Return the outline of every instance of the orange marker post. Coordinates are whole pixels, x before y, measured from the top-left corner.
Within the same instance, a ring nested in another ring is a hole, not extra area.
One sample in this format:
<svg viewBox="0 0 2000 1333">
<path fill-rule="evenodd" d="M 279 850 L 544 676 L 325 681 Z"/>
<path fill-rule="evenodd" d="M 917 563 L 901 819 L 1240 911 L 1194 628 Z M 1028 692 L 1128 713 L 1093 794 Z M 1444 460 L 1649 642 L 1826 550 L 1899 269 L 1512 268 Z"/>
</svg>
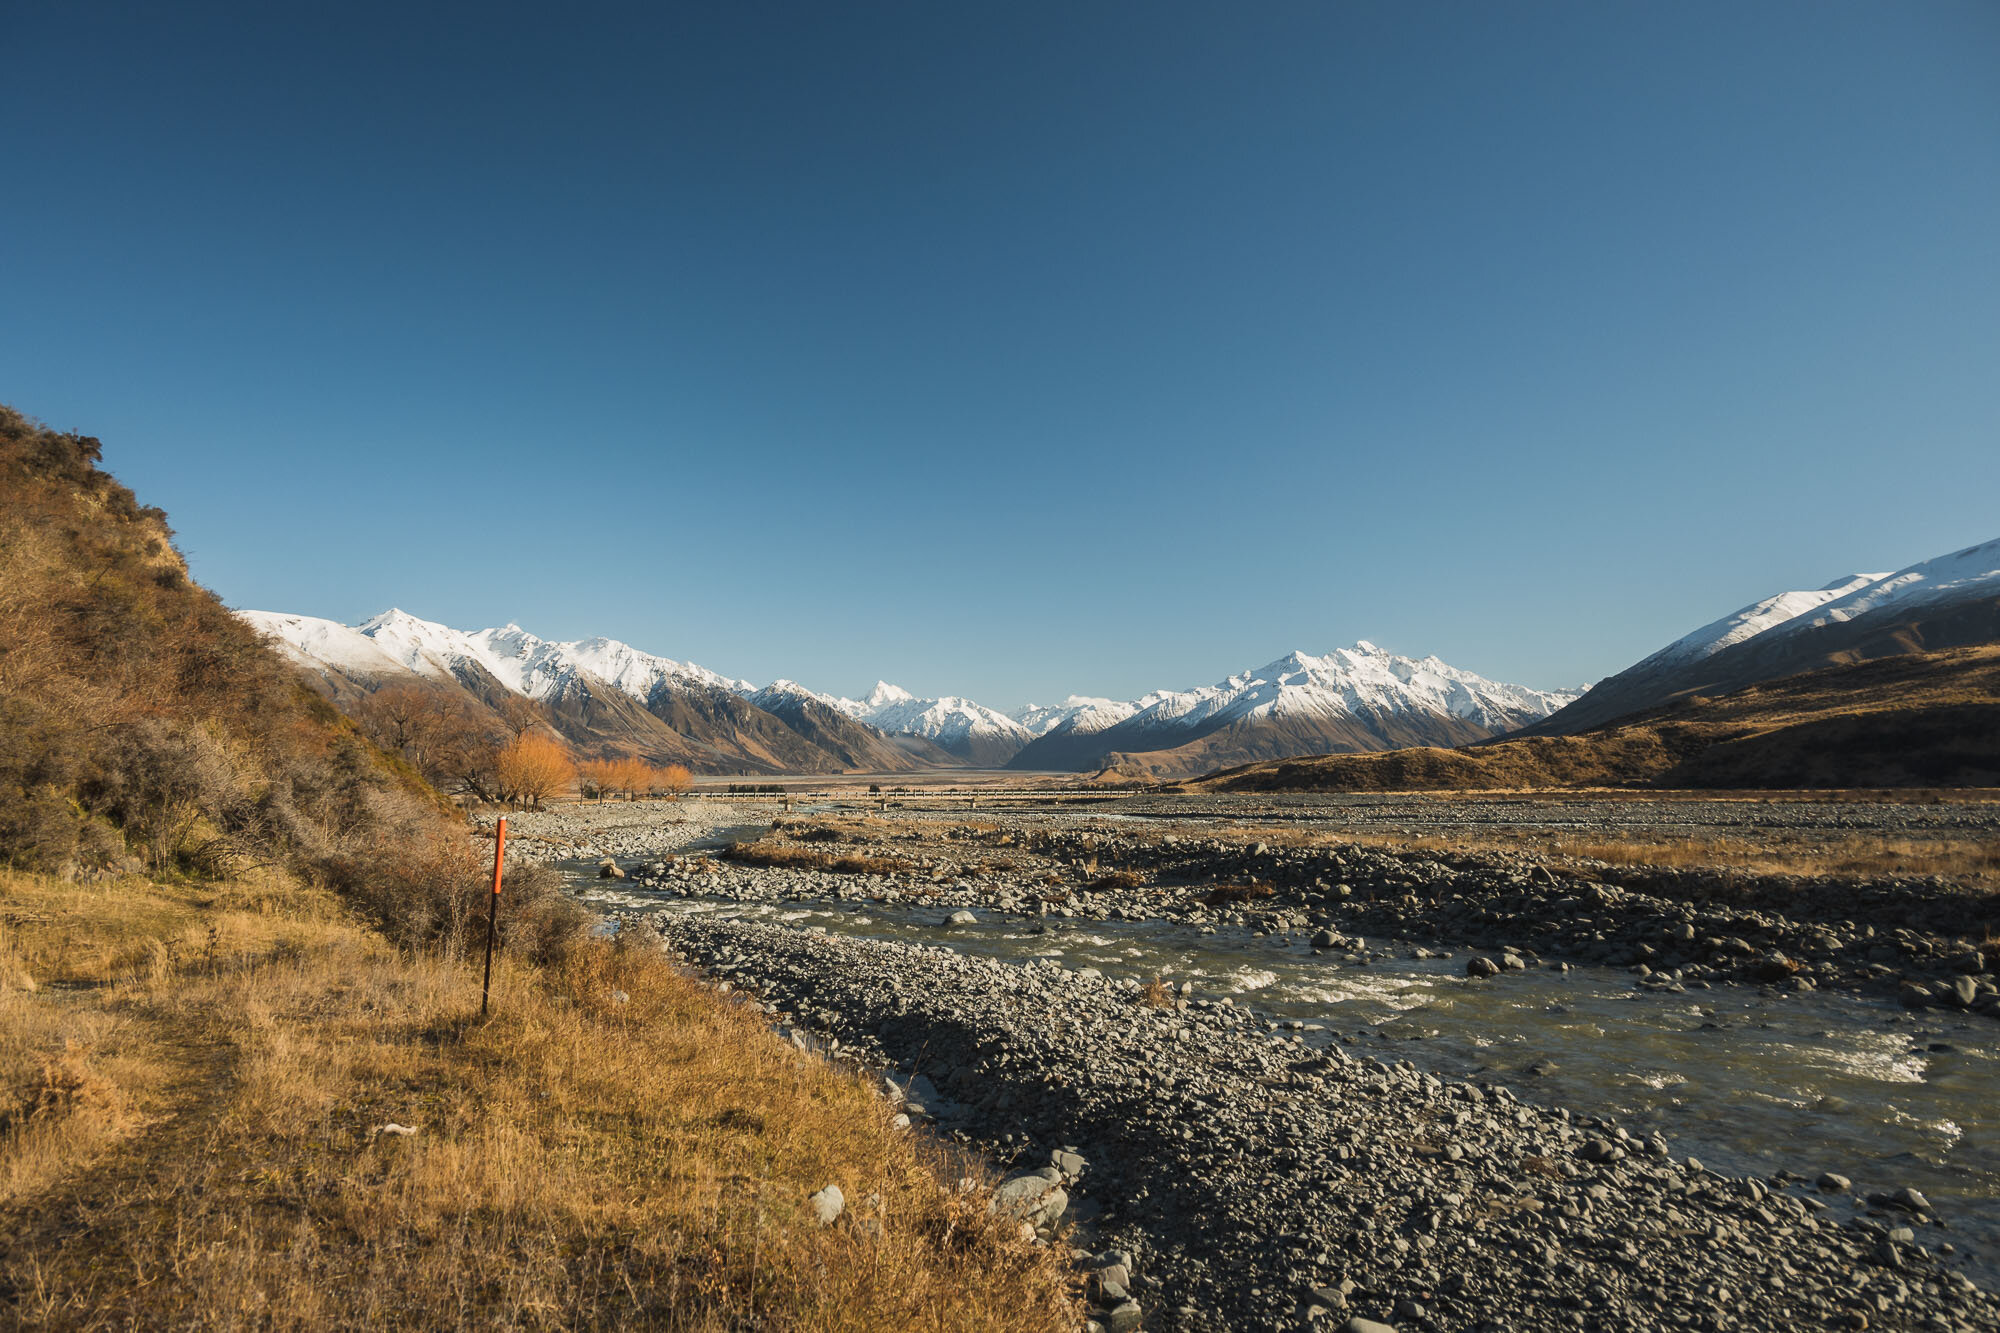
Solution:
<svg viewBox="0 0 2000 1333">
<path fill-rule="evenodd" d="M 496 824 L 496 844 L 492 891 L 489 902 L 488 928 L 486 934 L 484 977 L 482 984 L 482 1018 L 488 1011 L 492 958 L 495 939 L 497 908 L 501 893 L 507 818 L 501 815 Z"/>
</svg>

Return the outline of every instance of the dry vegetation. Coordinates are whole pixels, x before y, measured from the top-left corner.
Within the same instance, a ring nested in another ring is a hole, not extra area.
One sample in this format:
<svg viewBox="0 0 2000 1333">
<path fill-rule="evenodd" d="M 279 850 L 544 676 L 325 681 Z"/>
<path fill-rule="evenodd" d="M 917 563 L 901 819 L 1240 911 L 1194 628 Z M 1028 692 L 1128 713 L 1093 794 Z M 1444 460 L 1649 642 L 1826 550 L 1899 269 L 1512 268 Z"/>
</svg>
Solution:
<svg viewBox="0 0 2000 1333">
<path fill-rule="evenodd" d="M 1595 787 L 1790 788 L 2000 785 L 2000 645 L 1898 656 L 1807 673 L 1710 699 L 1694 697 L 1575 736 L 1527 738 L 1451 749 L 1424 748 L 1262 763 L 1220 773 L 1193 785 L 1227 791 L 1498 791 Z"/>
<path fill-rule="evenodd" d="M 677 798 L 693 787 L 691 772 L 683 765 L 657 766 L 635 757 L 626 757 L 585 760 L 576 767 L 584 796 L 600 798 L 623 793 L 630 801 L 642 796 L 665 795 Z"/>
<path fill-rule="evenodd" d="M 721 1003 L 648 949 L 582 943 L 545 969 L 503 958 L 492 1020 L 478 1023 L 478 973 L 438 954 L 410 956 L 349 919 L 334 898 L 274 883 L 178 888 L 125 880 L 84 888 L 12 872 L 0 880 L 0 1237 L 0 1307 L 15 1326 L 495 1327 L 1075 1328 L 1059 1261 L 988 1220 L 982 1195 L 952 1188 L 962 1169 L 887 1124 L 887 1110 L 863 1082 L 779 1043 L 753 1009 Z M 822 1229 L 806 1214 L 806 1195 L 832 1182 L 849 1198 L 852 1221 Z"/>
<path fill-rule="evenodd" d="M 1529 854 L 1557 866 L 1589 861 L 1636 868 L 1700 869 L 1760 875 L 1789 875 L 1860 880 L 1905 876 L 1938 876 L 1969 887 L 2000 891 L 2000 843 L 1991 838 L 1945 832 L 1924 836 L 1772 829 L 1737 835 L 1623 829 L 1613 836 L 1531 829 L 1485 828 L 1438 834 L 1387 833 L 1363 829 L 1328 830 L 1287 824 L 1239 824 L 1230 831 L 1232 839 L 1288 847 L 1311 847 L 1355 844 L 1399 852 L 1461 854 Z"/>
<path fill-rule="evenodd" d="M 912 863 L 894 858 L 854 853 L 832 853 L 780 842 L 759 841 L 752 843 L 736 843 L 720 852 L 721 859 L 748 865 L 789 869 L 816 870 L 840 874 L 862 874 L 880 876 L 910 873 L 917 869 Z"/>
</svg>

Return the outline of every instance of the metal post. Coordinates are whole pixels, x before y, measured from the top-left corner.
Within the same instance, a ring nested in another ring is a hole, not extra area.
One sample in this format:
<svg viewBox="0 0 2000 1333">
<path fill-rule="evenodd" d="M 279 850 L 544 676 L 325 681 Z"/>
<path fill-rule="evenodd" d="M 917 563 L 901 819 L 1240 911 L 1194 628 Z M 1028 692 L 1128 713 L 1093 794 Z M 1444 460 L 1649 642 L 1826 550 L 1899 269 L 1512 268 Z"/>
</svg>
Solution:
<svg viewBox="0 0 2000 1333">
<path fill-rule="evenodd" d="M 491 971 L 496 926 L 497 908 L 501 892 L 507 817 L 500 816 L 496 825 L 496 844 L 492 891 L 489 902 L 489 911 L 486 936 L 484 976 L 482 984 L 482 997 L 481 1016 L 487 1016 L 489 1002 Z"/>
</svg>

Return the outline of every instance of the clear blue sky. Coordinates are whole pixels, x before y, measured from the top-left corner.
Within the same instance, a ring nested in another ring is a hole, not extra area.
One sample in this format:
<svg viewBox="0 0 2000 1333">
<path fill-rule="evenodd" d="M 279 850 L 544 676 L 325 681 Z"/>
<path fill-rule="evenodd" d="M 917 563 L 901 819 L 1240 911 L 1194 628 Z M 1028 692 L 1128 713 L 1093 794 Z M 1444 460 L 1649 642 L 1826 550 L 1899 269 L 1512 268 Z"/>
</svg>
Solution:
<svg viewBox="0 0 2000 1333">
<path fill-rule="evenodd" d="M 0 132 L 10 198 L 0 214 L 0 402 L 105 439 L 107 464 L 172 516 L 197 574 L 235 605 L 358 619 L 392 604 L 468 629 L 512 619 L 553 638 L 602 633 L 736 674 L 855 692 L 878 676 L 996 703 L 1198 684 L 1298 648 L 1321 652 L 1359 637 L 1539 686 L 1600 676 L 1752 598 L 2000 537 L 2000 5 L 1989 3 L 1253 3 L 500 5 L 78 4 L 0 8 Z"/>
</svg>

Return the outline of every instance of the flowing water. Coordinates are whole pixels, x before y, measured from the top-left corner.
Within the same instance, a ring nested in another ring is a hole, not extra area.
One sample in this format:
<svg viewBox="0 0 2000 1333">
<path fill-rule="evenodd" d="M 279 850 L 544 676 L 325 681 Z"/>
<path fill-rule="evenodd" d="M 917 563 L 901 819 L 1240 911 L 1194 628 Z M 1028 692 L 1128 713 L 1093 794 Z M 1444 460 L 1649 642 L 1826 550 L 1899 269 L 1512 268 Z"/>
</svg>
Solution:
<svg viewBox="0 0 2000 1333">
<path fill-rule="evenodd" d="M 937 945 L 1012 961 L 1042 959 L 1115 977 L 1193 984 L 1192 999 L 1244 1004 L 1308 1047 L 1346 1040 L 1354 1053 L 1410 1061 L 1442 1075 L 1503 1083 L 1527 1100 L 1615 1118 L 1633 1132 L 1664 1131 L 1676 1150 L 1730 1175 L 1833 1171 L 1853 1178 L 1857 1193 L 1914 1186 L 1938 1204 L 1952 1231 L 1936 1236 L 1967 1251 L 1968 1269 L 1989 1284 L 2000 1278 L 2000 1028 L 1989 1019 L 1913 1013 L 1883 1001 L 1819 993 L 1779 994 L 1737 985 L 1675 995 L 1637 992 L 1630 974 L 1610 969 L 1530 970 L 1479 983 L 1463 976 L 1463 958 L 1416 958 L 1408 945 L 1362 965 L 1311 952 L 1300 937 L 1260 937 L 1243 930 L 1208 932 L 1164 922 L 1028 922 L 981 913 L 979 925 L 941 930 L 942 910 L 838 902 L 765 904 L 677 898 L 578 878 L 577 889 L 592 905 L 647 912 L 722 914 L 851 936 Z"/>
</svg>

